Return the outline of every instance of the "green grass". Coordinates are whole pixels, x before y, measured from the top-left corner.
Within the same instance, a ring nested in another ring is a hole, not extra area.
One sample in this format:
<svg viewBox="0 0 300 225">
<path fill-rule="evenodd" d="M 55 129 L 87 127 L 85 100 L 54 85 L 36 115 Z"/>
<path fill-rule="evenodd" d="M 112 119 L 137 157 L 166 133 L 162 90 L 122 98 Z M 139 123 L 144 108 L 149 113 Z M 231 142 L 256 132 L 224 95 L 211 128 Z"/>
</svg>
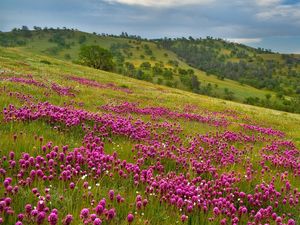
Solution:
<svg viewBox="0 0 300 225">
<path fill-rule="evenodd" d="M 110 103 L 119 103 L 124 101 L 137 102 L 142 106 L 161 106 L 170 108 L 177 111 L 182 111 L 188 105 L 193 105 L 198 113 L 229 110 L 233 110 L 241 117 L 237 119 L 232 118 L 231 130 L 240 130 L 236 123 L 247 121 L 241 118 L 246 116 L 262 126 L 270 127 L 284 131 L 290 139 L 300 148 L 300 115 L 271 110 L 213 98 L 133 79 L 116 74 L 93 69 L 50 57 L 36 54 L 41 50 L 28 51 L 28 47 L 23 48 L 0 48 L 0 71 L 9 76 L 16 74 L 32 74 L 35 79 L 50 83 L 51 81 L 74 88 L 76 92 L 76 97 L 62 97 L 53 92 L 48 96 L 44 96 L 45 89 L 29 85 L 24 85 L 0 80 L 0 110 L 11 104 L 21 107 L 22 103 L 15 98 L 7 95 L 8 91 L 19 92 L 32 95 L 40 101 L 48 101 L 57 105 L 73 102 L 82 103 L 85 110 L 102 113 L 98 106 Z M 4 123 L 0 115 L 0 155 L 3 156 L 14 150 L 18 159 L 23 151 L 35 155 L 40 154 L 41 143 L 33 137 L 44 136 L 44 143 L 51 140 L 56 145 L 61 146 L 67 144 L 72 148 L 80 145 L 84 134 L 79 127 L 60 130 L 42 120 L 31 122 L 14 122 Z M 44 195 L 44 187 L 50 187 L 50 192 L 52 196 L 50 207 L 59 209 L 60 219 L 68 213 L 74 214 L 74 224 L 81 224 L 79 216 L 80 210 L 85 207 L 90 207 L 91 197 L 88 196 L 88 191 L 81 188 L 84 180 L 79 179 L 75 185 L 79 188 L 71 191 L 65 182 L 57 180 L 51 182 L 52 188 L 49 182 L 34 182 L 31 187 L 38 187 Z M 115 176 L 111 178 L 105 176 L 96 181 L 89 177 L 85 178 L 89 182 L 94 198 L 98 200 L 107 196 L 108 190 L 113 189 L 125 197 L 125 202 L 120 205 L 108 203 L 117 209 L 117 218 L 109 224 L 128 224 L 125 220 L 128 212 L 136 212 L 134 203 L 137 193 L 141 193 L 145 198 L 143 185 L 136 187 L 130 179 L 125 180 Z M 136 214 L 134 224 L 179 224 L 181 212 L 174 208 L 163 203 L 161 204 L 156 196 L 148 196 L 149 206 Z M 104 83 L 112 82 L 118 86 L 125 85 L 132 90 L 133 94 L 127 94 L 116 90 L 87 87 L 65 78 L 68 75 L 74 75 L 91 79 Z M 106 143 L 105 150 L 109 154 L 117 151 L 120 158 L 132 161 L 133 157 L 131 150 L 135 142 L 123 137 L 115 137 L 112 143 Z M 252 94 L 263 95 L 266 93 L 250 87 L 240 85 L 232 81 L 220 81 L 212 76 L 207 77 L 203 72 L 197 71 L 198 76 L 207 82 L 216 82 L 220 85 L 229 85 L 240 95 L 246 96 Z M 182 126 L 184 135 L 191 135 L 201 134 L 223 130 L 203 124 L 183 120 L 173 121 L 178 123 Z M 22 188 L 16 196 L 23 201 L 14 201 L 12 205 L 17 214 L 23 210 L 25 203 L 36 204 L 37 199 L 32 195 L 29 188 Z M 189 215 L 188 224 L 205 224 L 212 213 L 206 214 L 197 212 Z M 240 183 L 242 189 L 251 192 L 256 183 L 267 181 L 271 178 L 256 173 L 256 178 L 250 183 Z M 260 167 L 257 155 L 264 143 L 258 143 L 255 147 L 254 153 L 249 155 L 255 168 Z M 238 165 L 231 165 L 223 169 L 226 171 L 238 170 L 243 173 L 245 167 Z M 167 170 L 175 170 L 174 161 L 162 161 L 165 165 Z M 300 183 L 299 177 L 291 178 L 293 187 L 299 187 Z M 289 210 L 296 215 L 298 208 L 292 209 L 280 209 L 283 213 Z M 11 218 L 6 218 L 10 225 L 16 222 Z M 50 65 L 39 62 L 42 60 L 50 61 Z M 148 121 L 150 117 L 140 116 L 143 120 Z M 242 218 L 241 225 L 246 223 L 247 218 Z M 0 185 L 0 196 L 3 196 L 3 189 Z M 13 134 L 17 134 L 17 140 L 13 141 Z M 280 170 L 274 169 L 274 176 Z M 276 180 L 276 184 L 281 185 L 281 181 Z M 168 57 L 175 57 L 171 53 Z M 219 217 L 214 224 L 218 224 Z M 40 47 L 44 44 L 41 40 Z M 162 50 L 156 49 L 159 53 Z M 131 60 L 138 60 L 136 57 Z M 3 176 L 0 180 L 3 183 Z"/>
<path fill-rule="evenodd" d="M 70 32 L 72 31 L 66 31 L 67 37 L 65 36 L 66 43 L 70 44 L 70 48 L 64 48 L 54 55 L 48 52 L 47 49 L 57 46 L 56 44 L 48 41 L 54 34 L 50 31 L 46 32 L 42 32 L 40 36 L 37 32 L 32 32 L 33 37 L 26 39 L 27 43 L 26 45 L 18 48 L 22 49 L 28 52 L 43 54 L 63 60 L 70 61 L 78 59 L 78 55 L 81 44 L 78 41 L 81 35 L 86 36 L 86 41 L 82 44 L 87 45 L 99 45 L 102 47 L 109 49 L 112 44 L 129 44 L 130 46 L 128 51 L 132 53 L 132 56 L 126 56 L 126 61 L 130 62 L 137 66 L 146 61 L 150 62 L 153 66 L 155 63 L 162 62 L 167 67 L 173 67 L 167 64 L 169 60 L 175 60 L 179 62 L 179 67 L 186 69 L 193 69 L 203 87 L 210 83 L 214 88 L 214 93 L 219 96 L 224 96 L 224 89 L 226 88 L 234 92 L 235 97 L 233 101 L 242 102 L 248 97 L 257 97 L 264 100 L 266 94 L 271 94 L 275 100 L 276 93 L 270 91 L 257 89 L 247 85 L 243 85 L 238 82 L 227 79 L 223 80 L 218 79 L 215 75 L 207 75 L 206 72 L 191 67 L 178 57 L 174 52 L 161 48 L 153 41 L 137 41 L 126 38 L 106 36 L 100 36 L 78 31 Z M 155 60 L 152 60 L 151 57 L 146 55 L 143 46 L 147 44 L 153 53 Z M 173 77 L 178 83 L 178 88 L 186 90 L 186 89 L 177 77 Z M 66 54 L 71 55 L 70 59 L 65 58 Z M 229 53 L 227 49 L 222 49 L 223 52 Z M 145 55 L 145 59 L 141 59 L 141 55 Z"/>
</svg>

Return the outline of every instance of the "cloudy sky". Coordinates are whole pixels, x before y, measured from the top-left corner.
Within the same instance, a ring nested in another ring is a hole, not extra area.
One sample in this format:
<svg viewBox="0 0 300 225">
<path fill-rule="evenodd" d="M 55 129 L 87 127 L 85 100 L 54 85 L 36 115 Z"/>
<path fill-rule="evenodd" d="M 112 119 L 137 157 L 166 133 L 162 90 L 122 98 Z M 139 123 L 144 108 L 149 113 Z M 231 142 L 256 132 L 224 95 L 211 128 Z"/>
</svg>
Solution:
<svg viewBox="0 0 300 225">
<path fill-rule="evenodd" d="M 184 36 L 203 37 L 208 36 L 219 37 L 257 47 L 271 48 L 273 51 L 300 53 L 300 0 L 0 0 L 0 31 L 8 31 L 15 27 L 26 25 L 30 27 L 35 26 L 62 27 L 75 28 L 89 32 L 120 34 L 123 31 L 149 38 L 166 37 L 180 37 Z"/>
</svg>

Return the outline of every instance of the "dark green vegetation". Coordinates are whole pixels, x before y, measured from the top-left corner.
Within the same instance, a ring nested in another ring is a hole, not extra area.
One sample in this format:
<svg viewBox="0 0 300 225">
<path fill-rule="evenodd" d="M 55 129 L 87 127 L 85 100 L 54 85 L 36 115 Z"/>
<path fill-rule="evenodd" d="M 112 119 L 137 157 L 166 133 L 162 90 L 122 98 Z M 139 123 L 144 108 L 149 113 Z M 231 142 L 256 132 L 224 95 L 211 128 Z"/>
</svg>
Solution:
<svg viewBox="0 0 300 225">
<path fill-rule="evenodd" d="M 113 58 L 112 54 L 109 51 L 98 46 L 82 46 L 80 49 L 79 58 L 79 62 L 84 65 L 98 69 L 108 71 L 112 71 L 114 67 Z"/>
<path fill-rule="evenodd" d="M 112 52 L 114 65 L 110 64 L 106 70 L 113 71 L 130 77 L 197 93 L 233 101 L 291 112 L 300 113 L 300 55 L 284 55 L 273 53 L 268 50 L 251 48 L 243 45 L 230 43 L 220 39 L 213 39 L 209 37 L 205 39 L 174 39 L 146 40 L 136 36 L 129 36 L 126 32 L 118 36 L 103 34 L 90 34 L 64 28 L 63 29 L 43 28 L 35 27 L 35 31 L 30 31 L 26 26 L 19 29 L 15 29 L 7 33 L 0 33 L 0 45 L 8 47 L 16 47 L 25 49 L 31 52 L 40 53 L 80 64 L 79 54 L 81 46 L 98 46 Z"/>
<path fill-rule="evenodd" d="M 189 65 L 207 72 L 207 74 L 211 74 L 215 75 L 222 80 L 226 78 L 237 81 L 242 84 L 246 84 L 259 89 L 264 89 L 271 90 L 277 93 L 276 97 L 282 100 L 282 105 L 277 105 L 270 101 L 271 96 L 267 94 L 265 99 L 262 100 L 258 98 L 249 97 L 245 99 L 245 103 L 270 107 L 278 108 L 283 110 L 299 112 L 298 103 L 299 105 L 300 83 L 300 55 L 277 54 L 261 48 L 256 49 L 244 45 L 227 42 L 221 39 L 214 39 L 209 37 L 205 39 L 195 39 L 191 38 L 187 39 L 183 38 L 179 39 L 168 39 L 158 40 L 160 46 L 169 50 L 173 51 L 181 58 L 186 61 Z M 284 96 L 292 96 L 295 98 L 291 100 L 284 99 Z"/>
</svg>

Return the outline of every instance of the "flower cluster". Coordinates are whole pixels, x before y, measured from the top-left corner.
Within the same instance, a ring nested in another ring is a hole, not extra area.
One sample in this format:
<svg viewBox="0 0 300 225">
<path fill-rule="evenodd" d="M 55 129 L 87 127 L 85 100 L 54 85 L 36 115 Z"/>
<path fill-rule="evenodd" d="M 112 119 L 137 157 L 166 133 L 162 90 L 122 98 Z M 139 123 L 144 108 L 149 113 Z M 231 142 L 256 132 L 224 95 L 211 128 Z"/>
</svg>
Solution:
<svg viewBox="0 0 300 225">
<path fill-rule="evenodd" d="M 161 117 L 176 119 L 182 119 L 204 123 L 207 123 L 211 125 L 218 126 L 228 126 L 229 122 L 224 118 L 218 118 L 215 116 L 207 114 L 208 115 L 202 115 L 193 113 L 183 112 L 179 112 L 173 111 L 167 108 L 161 107 L 152 107 L 140 108 L 135 104 L 126 102 L 119 105 L 105 105 L 100 108 L 108 111 L 112 111 L 119 114 L 122 113 L 134 113 L 142 115 L 151 115 L 153 119 L 158 118 L 163 118 Z"/>
<path fill-rule="evenodd" d="M 72 88 L 68 87 L 64 87 L 55 83 L 52 83 L 51 88 L 54 91 L 60 95 L 65 96 L 75 97 L 74 90 Z"/>
<path fill-rule="evenodd" d="M 68 79 L 75 81 L 83 85 L 89 86 L 90 87 L 94 87 L 102 89 L 110 89 L 118 91 L 121 91 L 127 93 L 131 93 L 133 92 L 129 89 L 125 87 L 120 87 L 116 85 L 113 83 L 101 83 L 97 81 L 85 78 L 74 76 L 68 76 Z"/>
<path fill-rule="evenodd" d="M 10 77 L 5 80 L 7 80 L 11 82 L 22 83 L 22 84 L 33 85 L 38 87 L 42 87 L 45 88 L 46 86 L 43 82 L 35 80 L 31 75 L 26 75 L 28 76 L 16 77 L 17 76 Z"/>
<path fill-rule="evenodd" d="M 33 103 L 30 97 L 13 92 L 11 95 L 24 100 L 25 105 L 21 107 L 10 105 L 3 109 L 3 123 L 12 124 L 23 122 L 42 121 L 59 131 L 70 131 L 78 128 L 80 136 L 75 146 L 70 146 L 69 143 L 59 144 L 35 135 L 35 151 L 30 153 L 25 149 L 15 149 L 1 156 L 0 165 L 1 186 L 0 207 L 0 223 L 9 224 L 12 220 L 16 224 L 48 224 L 52 225 L 61 224 L 67 225 L 80 223 L 98 225 L 103 224 L 134 223 L 140 221 L 140 217 L 156 203 L 179 214 L 178 221 L 185 223 L 200 215 L 205 223 L 224 224 L 283 224 L 294 225 L 298 216 L 300 192 L 296 187 L 300 174 L 300 152 L 294 143 L 284 138 L 284 133 L 275 129 L 246 124 L 234 123 L 229 118 L 239 118 L 234 112 L 214 113 L 204 115 L 194 112 L 195 108 L 190 108 L 185 112 L 179 112 L 163 107 L 153 107 L 139 108 L 137 104 L 125 103 L 117 106 L 106 105 L 101 108 L 115 113 L 98 113 L 76 108 L 72 106 L 59 106 L 46 102 Z M 61 186 L 66 193 L 80 193 L 84 203 L 76 207 L 77 215 L 64 206 L 64 195 L 59 196 L 52 190 L 52 186 Z M 200 122 L 209 125 L 212 130 L 206 133 L 187 134 L 180 124 L 180 120 Z M 116 147 L 114 141 L 122 138 L 131 144 L 128 157 L 124 159 L 124 151 Z M 140 190 L 132 199 L 116 188 L 124 183 L 130 188 Z M 74 78 L 77 82 L 101 88 L 101 84 L 82 78 Z M 20 196 L 25 193 L 32 196 L 32 202 L 20 202 Z M 100 183 L 105 178 L 105 195 L 100 197 L 98 190 L 103 188 Z M 14 146 L 18 146 L 19 134 L 13 134 Z M 155 119 L 145 121 L 138 115 L 149 115 Z M 67 89 L 55 86 L 60 94 L 67 93 Z M 169 118 L 161 121 L 155 118 Z M 116 182 L 114 186 L 108 182 Z"/>
</svg>

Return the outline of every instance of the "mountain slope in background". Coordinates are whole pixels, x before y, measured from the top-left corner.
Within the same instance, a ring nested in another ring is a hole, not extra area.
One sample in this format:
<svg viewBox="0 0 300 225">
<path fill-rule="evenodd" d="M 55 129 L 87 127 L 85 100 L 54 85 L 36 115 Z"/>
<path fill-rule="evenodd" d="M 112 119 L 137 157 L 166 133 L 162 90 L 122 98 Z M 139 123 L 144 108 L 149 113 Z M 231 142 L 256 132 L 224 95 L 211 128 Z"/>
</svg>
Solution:
<svg viewBox="0 0 300 225">
<path fill-rule="evenodd" d="M 292 112 L 300 112 L 299 103 L 299 57 L 295 55 L 280 55 L 261 49 L 255 49 L 242 45 L 225 42 L 220 39 L 216 40 L 211 38 L 203 39 L 177 39 L 145 40 L 135 36 L 129 36 L 125 33 L 119 36 L 92 34 L 66 29 L 44 29 L 36 28 L 35 31 L 21 29 L 6 33 L 0 33 L 0 45 L 5 46 L 16 47 L 32 52 L 46 55 L 69 61 L 77 62 L 81 45 L 98 45 L 107 49 L 113 53 L 117 67 L 116 72 L 139 79 L 215 97 Z"/>
</svg>

